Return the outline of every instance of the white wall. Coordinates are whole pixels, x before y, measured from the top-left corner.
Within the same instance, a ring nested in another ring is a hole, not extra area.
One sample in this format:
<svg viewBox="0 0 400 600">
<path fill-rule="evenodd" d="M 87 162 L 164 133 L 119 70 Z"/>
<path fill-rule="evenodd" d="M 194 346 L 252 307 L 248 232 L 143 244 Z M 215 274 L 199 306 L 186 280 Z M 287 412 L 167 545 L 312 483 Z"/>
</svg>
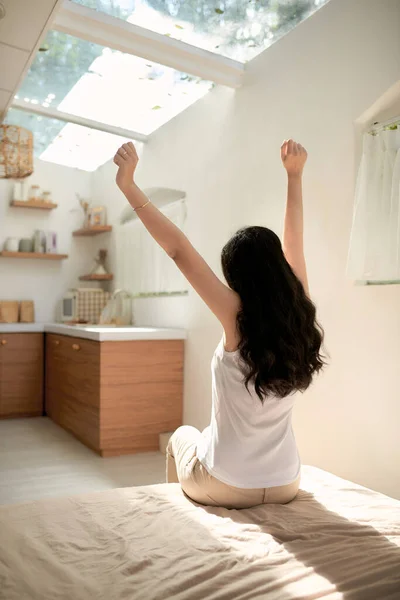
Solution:
<svg viewBox="0 0 400 600">
<path fill-rule="evenodd" d="M 188 296 L 172 296 L 170 297 L 161 297 L 139 298 L 133 300 L 133 322 L 138 326 L 167 327 L 174 327 L 186 329 L 188 325 Z"/>
<path fill-rule="evenodd" d="M 92 174 L 82 171 L 72 169 L 37 160 L 35 164 L 35 171 L 29 181 L 40 185 L 42 190 L 47 189 L 52 191 L 54 201 L 58 204 L 58 208 L 51 211 L 13 208 L 9 204 L 12 193 L 12 180 L 0 180 L 0 247 L 3 248 L 4 240 L 8 237 L 31 237 L 35 229 L 53 230 L 58 233 L 59 252 L 69 254 L 69 259 L 61 261 L 49 261 L 29 259 L 14 259 L 0 258 L 0 299 L 33 299 L 35 303 L 37 321 L 41 322 L 54 320 L 57 303 L 67 289 L 78 285 L 78 276 L 91 268 L 96 249 L 92 240 L 87 238 L 72 238 L 72 231 L 82 225 L 82 214 L 74 193 L 78 193 L 84 197 L 90 197 Z"/>
<path fill-rule="evenodd" d="M 308 148 L 310 157 L 305 182 L 306 248 L 312 294 L 318 306 L 320 319 L 326 329 L 326 344 L 331 356 L 329 367 L 306 394 L 298 399 L 295 426 L 303 460 L 387 493 L 400 497 L 398 429 L 400 424 L 400 393 L 398 376 L 400 360 L 400 287 L 356 287 L 344 277 L 352 210 L 355 166 L 354 122 L 399 78 L 400 54 L 400 6 L 397 0 L 332 0 L 323 9 L 248 65 L 244 87 L 236 92 L 220 87 L 158 131 L 145 148 L 140 173 L 140 181 L 144 186 L 159 185 L 186 190 L 189 200 L 189 237 L 218 273 L 221 246 L 239 226 L 263 222 L 280 232 L 284 208 L 285 179 L 279 158 L 279 147 L 283 139 L 293 135 Z M 185 421 L 201 428 L 208 423 L 210 411 L 210 359 L 221 332 L 220 326 L 194 293 L 189 296 L 185 383 Z"/>
</svg>

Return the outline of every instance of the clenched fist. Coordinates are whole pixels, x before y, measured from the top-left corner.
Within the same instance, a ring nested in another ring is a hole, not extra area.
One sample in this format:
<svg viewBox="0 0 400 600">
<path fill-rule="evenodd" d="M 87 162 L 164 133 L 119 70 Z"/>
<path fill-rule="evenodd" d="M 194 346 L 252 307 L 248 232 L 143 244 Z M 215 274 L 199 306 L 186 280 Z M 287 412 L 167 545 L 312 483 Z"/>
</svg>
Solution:
<svg viewBox="0 0 400 600">
<path fill-rule="evenodd" d="M 303 146 L 290 139 L 284 142 L 281 147 L 281 156 L 283 164 L 289 176 L 294 175 L 302 175 L 303 169 L 308 157 L 307 152 Z"/>
<path fill-rule="evenodd" d="M 123 193 L 132 186 L 134 179 L 134 175 L 139 159 L 135 147 L 131 141 L 122 145 L 118 150 L 114 157 L 114 162 L 118 167 L 118 171 L 116 177 L 116 183 Z"/>
</svg>

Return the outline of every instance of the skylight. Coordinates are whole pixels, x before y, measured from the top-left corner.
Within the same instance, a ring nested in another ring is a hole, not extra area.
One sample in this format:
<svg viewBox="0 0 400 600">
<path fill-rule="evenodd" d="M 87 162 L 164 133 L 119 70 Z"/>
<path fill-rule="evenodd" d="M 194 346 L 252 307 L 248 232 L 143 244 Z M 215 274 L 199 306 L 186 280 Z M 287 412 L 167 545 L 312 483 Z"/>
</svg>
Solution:
<svg viewBox="0 0 400 600">
<path fill-rule="evenodd" d="M 134 24 L 188 43 L 192 45 L 245 63 L 253 58 L 327 2 L 329 0 L 74 0 L 74 2 L 124 20 Z"/>
<path fill-rule="evenodd" d="M 42 160 L 74 168 L 90 171 L 94 171 L 110 159 L 121 144 L 129 140 L 115 135 L 70 123 L 64 123 L 58 120 L 24 112 L 12 108 L 7 115 L 7 122 L 22 126 L 33 132 L 34 136 L 35 155 Z M 136 142 L 136 146 L 140 148 L 141 144 Z"/>
<path fill-rule="evenodd" d="M 141 58 L 109 49 L 57 31 L 51 31 L 47 37 L 45 45 L 49 50 L 38 54 L 19 91 L 19 97 L 33 104 L 38 104 L 99 122 L 127 129 L 142 134 L 149 134 L 175 116 L 209 91 L 212 83 Z"/>
<path fill-rule="evenodd" d="M 45 160 L 92 171 L 111 158 L 119 144 L 129 138 L 146 141 L 147 136 L 205 95 L 215 85 L 211 80 L 234 88 L 240 86 L 244 69 L 243 65 L 330 0 L 66 0 L 53 24 L 54 29 L 49 32 L 15 98 L 14 107 L 8 114 L 7 121 L 31 129 L 35 135 L 35 154 Z M 199 52 L 196 47 L 213 53 Z M 182 72 L 181 68 L 198 74 Z M 123 20 L 137 27 L 128 26 Z"/>
<path fill-rule="evenodd" d="M 52 111 L 52 120 L 46 117 L 26 115 L 20 111 L 10 111 L 7 121 L 16 124 L 28 123 L 35 134 L 35 154 L 45 160 L 92 170 L 112 157 L 121 139 L 117 136 L 71 124 L 65 125 L 56 119 L 58 111 L 145 135 L 150 134 L 204 95 L 212 88 L 212 83 L 141 58 L 120 52 L 56 31 L 50 31 L 44 44 L 47 51 L 38 53 L 18 93 L 17 99 L 33 109 L 39 106 Z M 94 153 L 90 158 L 77 150 L 78 146 L 91 148 Z M 79 143 L 74 145 L 71 131 L 75 134 Z M 96 148 L 96 144 L 101 142 L 103 148 Z"/>
</svg>

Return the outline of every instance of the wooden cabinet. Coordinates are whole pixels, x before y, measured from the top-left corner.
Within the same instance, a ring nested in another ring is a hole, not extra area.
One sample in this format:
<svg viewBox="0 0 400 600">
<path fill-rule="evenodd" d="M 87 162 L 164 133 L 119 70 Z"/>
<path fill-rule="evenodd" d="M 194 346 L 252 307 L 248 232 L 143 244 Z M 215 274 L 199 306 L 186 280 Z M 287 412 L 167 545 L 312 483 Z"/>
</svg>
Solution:
<svg viewBox="0 0 400 600">
<path fill-rule="evenodd" d="M 158 450 L 158 437 L 160 433 L 173 430 L 182 424 L 183 385 L 183 358 L 184 342 L 180 340 L 150 341 L 98 342 L 66 336 L 46 334 L 46 413 L 57 423 L 71 432 L 84 443 L 104 456 Z"/>
<path fill-rule="evenodd" d="M 43 359 L 43 333 L 12 333 L 0 334 L 0 418 L 39 416 L 43 414 L 43 378 L 44 374 Z"/>
<path fill-rule="evenodd" d="M 79 439 L 93 449 L 99 451 L 100 447 L 99 440 L 100 370 L 100 345 L 96 342 L 65 336 L 46 334 L 46 380 L 45 411 L 52 420 L 75 435 Z"/>
</svg>

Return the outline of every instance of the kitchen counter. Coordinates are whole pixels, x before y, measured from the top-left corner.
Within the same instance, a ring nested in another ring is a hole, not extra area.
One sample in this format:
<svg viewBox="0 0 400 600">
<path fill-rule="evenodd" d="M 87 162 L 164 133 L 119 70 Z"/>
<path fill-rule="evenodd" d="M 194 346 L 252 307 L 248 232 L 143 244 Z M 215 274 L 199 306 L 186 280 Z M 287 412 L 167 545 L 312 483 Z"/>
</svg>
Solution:
<svg viewBox="0 0 400 600">
<path fill-rule="evenodd" d="M 45 329 L 44 330 L 45 325 L 42 323 L 0 323 L 0 334 L 3 333 L 43 333 Z"/>
<path fill-rule="evenodd" d="M 127 327 L 123 328 L 94 326 L 45 325 L 45 412 L 54 422 L 74 434 L 79 440 L 103 456 L 110 456 L 158 450 L 160 433 L 173 431 L 182 424 L 183 395 L 184 331 L 177 329 Z M 42 336 L 43 334 L 20 334 L 21 338 L 31 335 Z"/>
<path fill-rule="evenodd" d="M 89 325 L 69 325 L 53 323 L 54 324 L 32 323 L 26 324 L 22 323 L 0 324 L 0 333 L 38 333 L 42 332 L 69 336 L 97 341 L 124 341 L 147 340 L 182 340 L 186 339 L 186 331 L 182 329 L 166 328 L 138 327 L 133 326 L 121 327 Z"/>
<path fill-rule="evenodd" d="M 44 326 L 44 332 L 75 337 L 97 341 L 125 341 L 148 340 L 182 340 L 186 339 L 186 332 L 184 329 L 164 328 L 138 327 L 133 326 L 123 327 L 119 327 L 95 325 L 79 325 L 75 326 L 60 324 L 48 324 Z"/>
<path fill-rule="evenodd" d="M 125 327 L 31 323 L 0 324 L 0 419 L 46 415 L 102 456 L 110 456 L 158 450 L 160 434 L 174 430 L 182 424 L 185 329 L 142 327 Z"/>
</svg>

